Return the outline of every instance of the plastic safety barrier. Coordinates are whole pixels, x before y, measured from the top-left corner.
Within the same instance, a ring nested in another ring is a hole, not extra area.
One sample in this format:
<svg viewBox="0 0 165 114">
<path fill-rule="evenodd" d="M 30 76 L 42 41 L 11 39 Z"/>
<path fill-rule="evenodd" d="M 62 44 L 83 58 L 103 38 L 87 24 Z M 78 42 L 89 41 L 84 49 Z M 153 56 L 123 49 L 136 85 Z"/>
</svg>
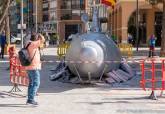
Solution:
<svg viewBox="0 0 165 114">
<path fill-rule="evenodd" d="M 40 46 L 40 49 L 44 49 L 46 47 L 44 43 L 43 42 Z"/>
<path fill-rule="evenodd" d="M 118 46 L 120 50 L 122 55 L 125 56 L 132 57 L 133 53 L 132 47 L 133 48 L 132 44 L 128 44 L 120 43 L 122 44 L 118 44 Z"/>
<path fill-rule="evenodd" d="M 15 49 L 16 48 L 15 44 L 10 45 L 12 44 L 8 45 L 5 45 L 5 47 L 4 54 L 7 55 L 9 54 L 9 49 L 13 47 Z"/>
<path fill-rule="evenodd" d="M 19 61 L 18 57 L 15 52 L 15 50 L 13 47 L 9 48 L 9 52 L 10 66 L 10 81 L 13 85 L 13 87 L 11 91 L 10 92 L 22 91 L 18 88 L 18 85 L 24 86 L 28 86 L 29 80 L 28 81 L 28 76 L 24 67 L 22 66 L 21 65 Z"/>
<path fill-rule="evenodd" d="M 65 56 L 68 48 L 69 48 L 70 44 L 68 43 L 63 43 L 65 44 L 60 44 L 57 49 L 57 54 L 59 58 L 60 59 Z"/>
<path fill-rule="evenodd" d="M 165 90 L 165 64 L 164 66 L 165 62 L 165 59 L 159 60 L 154 59 L 151 59 L 147 60 L 142 60 L 141 63 L 141 69 L 142 73 L 140 83 L 141 88 L 146 91 L 147 90 L 151 90 L 152 92 L 149 98 L 156 100 L 157 98 L 155 91 L 157 90 L 161 90 L 161 94 L 160 97 L 163 93 L 163 90 Z M 161 63 L 161 67 L 160 69 L 160 65 Z"/>
</svg>

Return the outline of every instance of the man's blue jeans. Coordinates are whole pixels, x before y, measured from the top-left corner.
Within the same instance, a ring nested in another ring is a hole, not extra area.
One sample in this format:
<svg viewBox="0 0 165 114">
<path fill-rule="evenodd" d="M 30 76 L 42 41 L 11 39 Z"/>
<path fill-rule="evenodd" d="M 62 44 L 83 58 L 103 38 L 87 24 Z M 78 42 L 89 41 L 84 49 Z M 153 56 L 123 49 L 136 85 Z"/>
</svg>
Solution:
<svg viewBox="0 0 165 114">
<path fill-rule="evenodd" d="M 40 71 L 38 70 L 29 70 L 27 71 L 29 79 L 28 94 L 28 100 L 32 100 L 30 101 L 34 100 L 34 96 L 35 96 L 40 84 Z"/>
</svg>

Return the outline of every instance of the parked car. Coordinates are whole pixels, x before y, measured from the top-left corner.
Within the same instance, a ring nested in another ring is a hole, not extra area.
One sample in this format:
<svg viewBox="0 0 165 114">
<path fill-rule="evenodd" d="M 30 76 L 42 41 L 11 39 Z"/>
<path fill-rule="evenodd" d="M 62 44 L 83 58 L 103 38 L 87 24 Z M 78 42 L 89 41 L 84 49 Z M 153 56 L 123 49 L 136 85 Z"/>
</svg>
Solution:
<svg viewBox="0 0 165 114">
<path fill-rule="evenodd" d="M 13 43 L 20 44 L 21 42 L 21 38 L 13 36 L 12 34 L 11 36 L 11 43 Z"/>
</svg>

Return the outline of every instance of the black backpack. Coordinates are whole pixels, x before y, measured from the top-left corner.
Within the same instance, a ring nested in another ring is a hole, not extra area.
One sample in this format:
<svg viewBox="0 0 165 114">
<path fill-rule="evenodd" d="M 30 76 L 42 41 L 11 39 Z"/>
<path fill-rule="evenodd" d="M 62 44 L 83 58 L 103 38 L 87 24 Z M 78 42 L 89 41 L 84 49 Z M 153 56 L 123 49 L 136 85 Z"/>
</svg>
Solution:
<svg viewBox="0 0 165 114">
<path fill-rule="evenodd" d="M 19 59 L 22 66 L 29 66 L 33 60 L 36 53 L 36 50 L 35 53 L 31 59 L 30 57 L 28 49 L 29 45 L 30 47 L 31 41 L 27 46 L 21 49 L 18 53 Z"/>
</svg>

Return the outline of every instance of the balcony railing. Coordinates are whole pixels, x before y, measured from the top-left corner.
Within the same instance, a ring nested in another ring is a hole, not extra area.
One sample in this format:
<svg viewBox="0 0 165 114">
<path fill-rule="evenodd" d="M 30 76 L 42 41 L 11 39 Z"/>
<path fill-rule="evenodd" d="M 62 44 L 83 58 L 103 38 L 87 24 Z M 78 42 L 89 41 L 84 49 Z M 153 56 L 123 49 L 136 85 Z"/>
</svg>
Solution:
<svg viewBox="0 0 165 114">
<path fill-rule="evenodd" d="M 84 10 L 85 8 L 85 4 L 80 4 L 82 5 L 72 5 L 69 7 L 65 5 L 61 5 L 61 9 L 79 9 Z"/>
<path fill-rule="evenodd" d="M 60 19 L 63 20 L 80 20 L 81 19 L 81 15 L 86 11 L 84 10 L 75 10 L 71 9 L 73 10 L 65 9 L 67 10 L 61 10 L 60 15 Z"/>
</svg>

